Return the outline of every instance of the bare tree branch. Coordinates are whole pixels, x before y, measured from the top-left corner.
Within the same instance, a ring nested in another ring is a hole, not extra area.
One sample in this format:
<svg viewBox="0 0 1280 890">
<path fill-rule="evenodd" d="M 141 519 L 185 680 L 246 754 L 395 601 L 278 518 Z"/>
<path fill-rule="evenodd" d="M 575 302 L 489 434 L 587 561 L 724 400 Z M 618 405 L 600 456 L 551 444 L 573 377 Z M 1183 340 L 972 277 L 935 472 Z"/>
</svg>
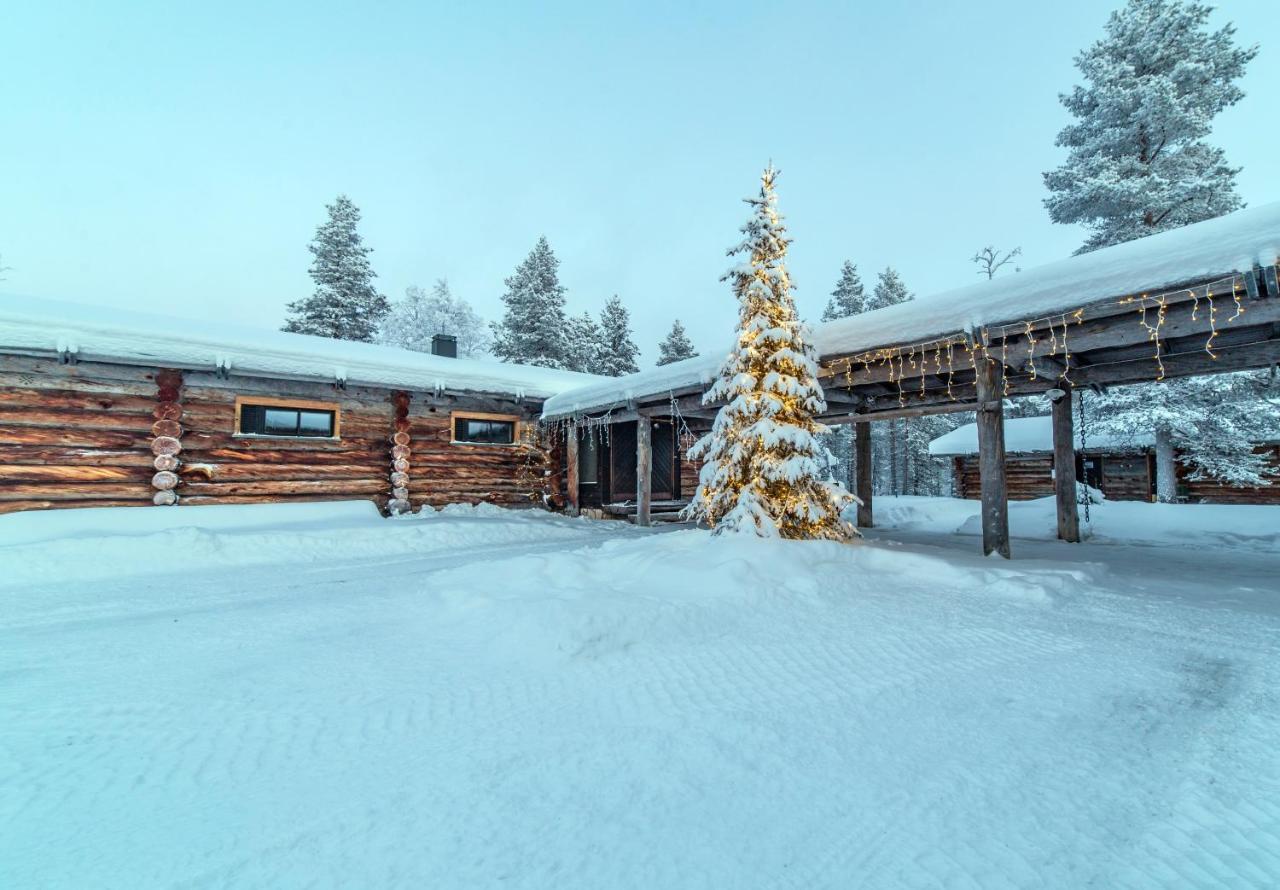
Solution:
<svg viewBox="0 0 1280 890">
<path fill-rule="evenodd" d="M 990 281 L 999 269 L 1021 254 L 1021 248 L 1017 247 L 1003 254 L 991 244 L 978 251 L 970 260 L 979 265 L 979 274 L 985 274 Z"/>
</svg>

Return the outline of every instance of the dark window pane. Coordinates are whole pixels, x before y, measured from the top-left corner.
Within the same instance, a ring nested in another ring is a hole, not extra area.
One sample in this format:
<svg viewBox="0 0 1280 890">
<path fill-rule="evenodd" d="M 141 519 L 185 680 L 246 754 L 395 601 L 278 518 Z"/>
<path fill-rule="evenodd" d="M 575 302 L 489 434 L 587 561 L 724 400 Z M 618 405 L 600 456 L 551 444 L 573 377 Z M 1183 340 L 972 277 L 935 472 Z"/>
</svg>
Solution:
<svg viewBox="0 0 1280 890">
<path fill-rule="evenodd" d="M 333 412 L 323 411 L 315 411 L 301 410 L 299 414 L 299 436 L 329 437 L 333 435 L 334 418 Z"/>
<path fill-rule="evenodd" d="M 237 432 L 241 434 L 290 437 L 333 437 L 336 430 L 336 412 L 332 411 L 246 404 L 240 405 L 240 420 Z"/>
<path fill-rule="evenodd" d="M 512 444 L 514 440 L 514 422 L 469 418 L 458 418 L 455 423 L 455 441 L 482 444 Z"/>
<path fill-rule="evenodd" d="M 284 435 L 291 436 L 297 434 L 298 426 L 298 410 L 268 407 L 265 412 L 264 432 L 268 435 Z"/>
</svg>

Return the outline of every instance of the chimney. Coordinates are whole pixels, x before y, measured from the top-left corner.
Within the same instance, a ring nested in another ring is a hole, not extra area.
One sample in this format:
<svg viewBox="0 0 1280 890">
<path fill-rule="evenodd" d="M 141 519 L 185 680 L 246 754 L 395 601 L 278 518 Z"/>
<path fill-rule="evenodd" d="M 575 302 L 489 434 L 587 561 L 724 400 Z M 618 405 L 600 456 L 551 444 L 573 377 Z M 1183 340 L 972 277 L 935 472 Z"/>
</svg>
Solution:
<svg viewBox="0 0 1280 890">
<path fill-rule="evenodd" d="M 435 334 L 432 338 L 432 344 L 431 351 L 433 355 L 453 358 L 457 358 L 457 339 L 455 335 L 439 334 Z"/>
</svg>

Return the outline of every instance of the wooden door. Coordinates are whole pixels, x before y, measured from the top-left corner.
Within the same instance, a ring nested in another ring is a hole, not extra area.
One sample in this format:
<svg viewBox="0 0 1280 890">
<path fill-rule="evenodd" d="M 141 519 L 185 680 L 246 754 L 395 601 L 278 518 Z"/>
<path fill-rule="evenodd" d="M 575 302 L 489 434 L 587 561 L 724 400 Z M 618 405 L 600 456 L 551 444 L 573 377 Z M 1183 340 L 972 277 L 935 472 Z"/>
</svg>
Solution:
<svg viewBox="0 0 1280 890">
<path fill-rule="evenodd" d="M 653 456 L 651 490 L 653 500 L 674 500 L 676 496 L 676 459 L 674 425 L 668 422 L 654 421 L 652 437 Z"/>
</svg>

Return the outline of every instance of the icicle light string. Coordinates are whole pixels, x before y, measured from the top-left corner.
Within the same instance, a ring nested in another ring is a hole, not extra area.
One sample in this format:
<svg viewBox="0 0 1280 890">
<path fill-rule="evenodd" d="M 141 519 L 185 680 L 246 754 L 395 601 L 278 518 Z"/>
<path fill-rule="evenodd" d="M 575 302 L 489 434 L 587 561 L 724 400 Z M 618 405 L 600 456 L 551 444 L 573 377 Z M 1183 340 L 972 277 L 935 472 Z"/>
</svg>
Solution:
<svg viewBox="0 0 1280 890">
<path fill-rule="evenodd" d="M 905 407 L 906 397 L 903 385 L 908 365 L 915 372 L 919 353 L 922 395 L 927 393 L 926 371 L 929 351 L 935 352 L 935 364 L 941 377 L 941 351 L 947 352 L 946 398 L 954 401 L 954 351 L 957 344 L 968 351 L 972 368 L 976 372 L 976 351 L 987 352 L 992 337 L 1000 339 L 1004 395 L 1010 395 L 1011 387 L 1008 366 L 1008 339 L 1012 335 L 1025 337 L 1027 379 L 1036 380 L 1044 376 L 1043 365 L 1036 362 L 1038 356 L 1062 357 L 1062 368 L 1056 379 L 1070 382 L 1071 359 L 1070 328 L 1084 324 L 1086 312 L 1111 307 L 1123 308 L 1136 307 L 1139 322 L 1152 345 L 1158 380 L 1164 379 L 1166 370 L 1161 335 L 1172 298 L 1191 298 L 1193 322 L 1199 320 L 1201 295 L 1208 305 L 1207 316 L 1210 331 L 1203 348 L 1212 357 L 1217 357 L 1213 347 L 1219 332 L 1214 291 L 1228 285 L 1236 310 L 1226 322 L 1233 322 L 1246 311 L 1239 292 L 1243 282 L 1240 275 L 1232 275 L 1197 288 L 1173 290 L 1153 295 L 1144 294 L 1091 304 L 1051 315 L 1018 322 L 987 326 L 981 329 L 985 343 L 971 343 L 966 336 L 955 335 L 873 350 L 838 359 L 831 364 L 835 376 L 843 370 L 846 386 L 857 385 L 859 374 L 869 383 L 877 368 L 888 369 L 888 382 L 896 385 L 900 406 Z M 1048 328 L 1048 338 L 1035 338 L 1036 330 Z M 855 363 L 863 367 L 855 372 Z M 1048 351 L 1043 347 L 1048 339 Z"/>
</svg>

